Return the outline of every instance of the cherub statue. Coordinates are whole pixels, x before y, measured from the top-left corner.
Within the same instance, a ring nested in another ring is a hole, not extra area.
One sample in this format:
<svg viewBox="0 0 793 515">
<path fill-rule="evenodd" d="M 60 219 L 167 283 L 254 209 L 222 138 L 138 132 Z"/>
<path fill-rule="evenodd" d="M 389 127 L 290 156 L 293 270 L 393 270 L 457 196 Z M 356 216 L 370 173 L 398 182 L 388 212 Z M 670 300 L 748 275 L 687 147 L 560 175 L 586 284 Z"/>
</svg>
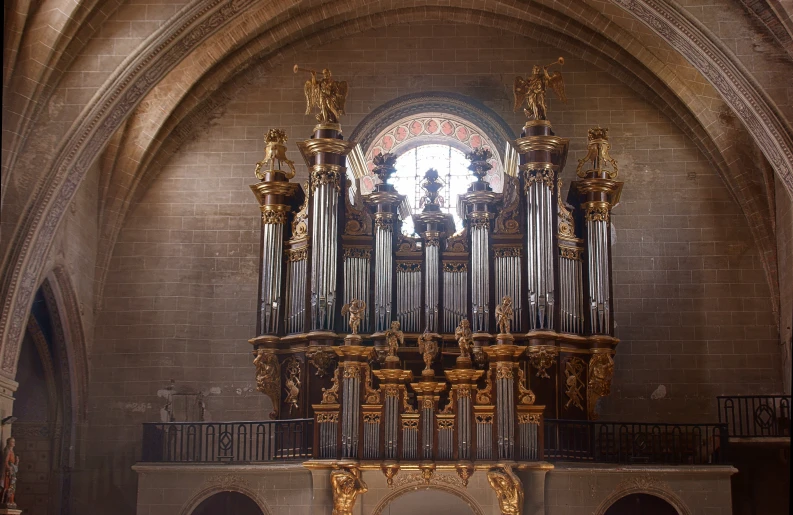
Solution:
<svg viewBox="0 0 793 515">
<path fill-rule="evenodd" d="M 344 110 L 348 86 L 346 81 L 337 81 L 332 79 L 332 75 L 329 69 L 322 69 L 321 78 L 317 80 L 317 71 L 301 68 L 296 64 L 293 69 L 294 73 L 303 71 L 311 73 L 311 79 L 305 82 L 304 90 L 307 104 L 305 115 L 309 115 L 314 107 L 320 109 L 316 116 L 317 121 L 321 123 L 339 123 L 340 116 L 344 114 Z"/>
<path fill-rule="evenodd" d="M 460 322 L 455 331 L 455 337 L 457 338 L 460 351 L 460 357 L 470 359 L 471 352 L 471 348 L 473 341 L 472 336 L 472 332 L 470 328 L 470 322 L 464 318 Z"/>
<path fill-rule="evenodd" d="M 396 357 L 397 350 L 400 345 L 404 345 L 404 332 L 400 330 L 400 321 L 392 321 L 389 329 L 385 333 L 386 342 L 388 346 L 388 357 Z"/>
<path fill-rule="evenodd" d="M 497 306 L 495 312 L 500 334 L 510 334 L 510 324 L 514 317 L 514 313 L 512 300 L 510 296 L 504 296 L 501 304 Z"/>
<path fill-rule="evenodd" d="M 352 334 L 358 334 L 359 327 L 361 322 L 362 315 L 366 309 L 366 305 L 364 301 L 356 299 L 352 299 L 349 303 L 344 305 L 341 312 L 343 316 L 349 316 L 349 324 Z"/>
<path fill-rule="evenodd" d="M 563 65 L 565 60 L 561 57 L 555 62 L 542 67 L 535 65 L 532 70 L 532 74 L 524 80 L 521 76 L 516 77 L 513 85 L 514 101 L 514 110 L 517 111 L 525 101 L 529 109 L 524 109 L 524 113 L 535 120 L 547 120 L 546 91 L 549 85 L 563 103 L 567 103 L 561 72 L 557 71 L 549 75 L 548 68 L 556 64 Z"/>
<path fill-rule="evenodd" d="M 434 338 L 434 334 L 425 331 L 417 340 L 419 351 L 422 355 L 425 366 L 424 372 L 432 372 L 431 365 L 438 351 L 438 345 Z"/>
<path fill-rule="evenodd" d="M 256 163 L 255 174 L 259 180 L 264 180 L 264 174 L 260 172 L 263 166 L 269 163 L 269 171 L 275 170 L 275 162 L 278 161 L 280 170 L 280 163 L 284 163 L 288 166 L 290 171 L 288 173 L 284 172 L 287 179 L 292 179 L 295 175 L 295 169 L 294 162 L 290 160 L 286 157 L 286 147 L 287 135 L 283 129 L 270 129 L 264 138 L 265 146 L 265 155 L 263 159 Z"/>
</svg>

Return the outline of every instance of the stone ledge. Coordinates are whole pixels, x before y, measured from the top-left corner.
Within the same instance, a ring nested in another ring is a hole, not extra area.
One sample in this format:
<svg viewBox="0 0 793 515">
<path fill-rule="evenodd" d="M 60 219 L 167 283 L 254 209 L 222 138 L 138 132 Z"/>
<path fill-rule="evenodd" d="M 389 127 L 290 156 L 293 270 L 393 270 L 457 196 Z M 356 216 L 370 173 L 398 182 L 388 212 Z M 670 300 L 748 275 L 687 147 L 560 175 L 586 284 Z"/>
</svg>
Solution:
<svg viewBox="0 0 793 515">
<path fill-rule="evenodd" d="M 555 462 L 551 473 L 567 473 L 590 472 L 624 474 L 647 473 L 682 474 L 701 474 L 724 475 L 733 475 L 739 471 L 731 465 L 715 465 L 711 466 L 697 465 L 636 465 L 614 464 L 582 464 L 570 462 Z"/>
</svg>

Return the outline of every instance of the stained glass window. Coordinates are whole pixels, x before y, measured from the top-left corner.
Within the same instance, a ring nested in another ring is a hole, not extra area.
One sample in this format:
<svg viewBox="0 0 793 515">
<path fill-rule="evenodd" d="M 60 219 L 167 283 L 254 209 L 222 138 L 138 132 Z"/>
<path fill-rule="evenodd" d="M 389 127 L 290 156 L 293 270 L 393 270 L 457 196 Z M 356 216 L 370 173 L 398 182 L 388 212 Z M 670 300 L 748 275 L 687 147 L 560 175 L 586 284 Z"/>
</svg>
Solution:
<svg viewBox="0 0 793 515">
<path fill-rule="evenodd" d="M 431 168 L 435 168 L 446 185 L 440 191 L 443 200 L 442 211 L 453 214 L 455 225 L 457 232 L 463 228 L 463 224 L 457 213 L 457 201 L 460 194 L 465 193 L 470 183 L 476 178 L 468 168 L 469 163 L 462 151 L 448 145 L 436 144 L 429 144 L 417 147 L 405 152 L 398 157 L 396 163 L 396 172 L 390 180 L 399 193 L 408 197 L 412 209 L 415 213 L 420 209 L 419 200 L 423 195 L 423 191 L 420 186 L 426 171 Z M 412 216 L 403 222 L 403 233 L 407 235 L 415 235 L 415 231 Z"/>
</svg>

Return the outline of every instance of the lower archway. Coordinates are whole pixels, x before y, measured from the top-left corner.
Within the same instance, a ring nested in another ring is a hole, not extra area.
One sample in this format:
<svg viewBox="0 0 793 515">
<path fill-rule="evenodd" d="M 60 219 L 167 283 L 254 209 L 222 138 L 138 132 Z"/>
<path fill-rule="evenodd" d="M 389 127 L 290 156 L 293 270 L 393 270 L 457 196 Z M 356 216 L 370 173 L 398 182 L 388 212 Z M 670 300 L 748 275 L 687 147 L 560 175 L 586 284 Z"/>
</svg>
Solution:
<svg viewBox="0 0 793 515">
<path fill-rule="evenodd" d="M 192 511 L 190 515 L 265 515 L 254 500 L 242 493 L 233 491 L 224 491 L 215 494 L 205 499 Z"/>
<path fill-rule="evenodd" d="M 419 515 L 482 515 L 481 510 L 473 504 L 471 500 L 451 489 L 435 487 L 413 489 L 415 488 L 410 488 L 386 497 L 373 512 L 373 515 L 398 515 L 402 514 Z"/>
<path fill-rule="evenodd" d="M 615 502 L 605 511 L 604 515 L 680 515 L 677 509 L 667 501 L 659 497 L 650 494 L 642 493 L 633 493 L 620 498 Z"/>
</svg>

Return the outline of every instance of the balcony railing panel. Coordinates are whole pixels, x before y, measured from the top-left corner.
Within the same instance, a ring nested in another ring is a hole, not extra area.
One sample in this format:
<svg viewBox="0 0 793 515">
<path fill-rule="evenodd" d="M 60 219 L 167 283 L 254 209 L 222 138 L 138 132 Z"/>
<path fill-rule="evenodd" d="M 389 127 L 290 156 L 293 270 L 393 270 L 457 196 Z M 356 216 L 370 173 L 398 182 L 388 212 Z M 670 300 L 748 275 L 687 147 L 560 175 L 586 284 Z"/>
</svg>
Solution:
<svg viewBox="0 0 793 515">
<path fill-rule="evenodd" d="M 600 463 L 690 465 L 725 464 L 728 440 L 726 424 L 656 424 L 579 421 L 545 419 L 545 458 L 550 461 L 578 461 Z"/>
<path fill-rule="evenodd" d="M 200 422 L 178 423 L 145 423 L 143 429 L 142 462 L 180 462 L 201 463 L 224 462 L 265 462 L 309 459 L 312 453 L 314 419 L 297 419 L 293 420 L 250 422 Z"/>
<path fill-rule="evenodd" d="M 789 438 L 791 426 L 791 395 L 758 395 L 756 396 L 718 396 L 719 414 L 719 422 L 727 425 L 731 437 L 740 438 Z"/>
</svg>

